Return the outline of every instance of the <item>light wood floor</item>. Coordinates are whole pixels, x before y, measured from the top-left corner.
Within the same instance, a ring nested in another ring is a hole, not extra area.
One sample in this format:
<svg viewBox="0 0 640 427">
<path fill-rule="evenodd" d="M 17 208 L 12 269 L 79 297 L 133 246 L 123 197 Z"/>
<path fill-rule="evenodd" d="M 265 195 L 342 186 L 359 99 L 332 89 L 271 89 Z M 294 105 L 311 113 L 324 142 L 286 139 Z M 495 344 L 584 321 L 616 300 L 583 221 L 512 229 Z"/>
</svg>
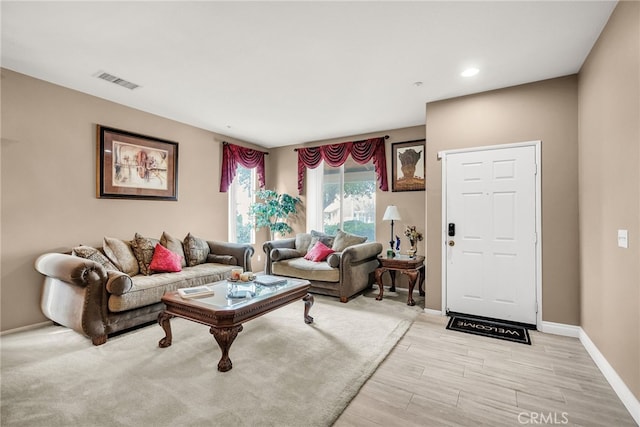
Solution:
<svg viewBox="0 0 640 427">
<path fill-rule="evenodd" d="M 531 330 L 532 346 L 446 330 L 447 317 L 421 314 L 417 320 L 335 423 L 335 427 L 398 426 L 509 426 L 530 425 L 636 426 L 635 422 L 613 391 L 578 339 L 551 335 Z"/>
</svg>

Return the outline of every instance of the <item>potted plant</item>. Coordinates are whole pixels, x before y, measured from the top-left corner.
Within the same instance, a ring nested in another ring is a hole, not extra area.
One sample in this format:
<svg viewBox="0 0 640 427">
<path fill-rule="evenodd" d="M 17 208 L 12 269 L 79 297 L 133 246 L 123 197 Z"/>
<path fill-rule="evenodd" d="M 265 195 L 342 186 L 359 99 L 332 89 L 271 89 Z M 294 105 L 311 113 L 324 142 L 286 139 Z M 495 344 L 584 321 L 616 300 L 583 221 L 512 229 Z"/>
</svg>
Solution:
<svg viewBox="0 0 640 427">
<path fill-rule="evenodd" d="M 297 213 L 297 208 L 301 201 L 300 197 L 295 197 L 285 193 L 281 194 L 274 190 L 268 190 L 264 189 L 256 191 L 256 199 L 259 200 L 250 205 L 250 214 L 254 219 L 254 225 L 256 229 L 268 227 L 270 231 L 270 239 L 274 240 L 276 232 L 282 235 L 293 232 L 292 227 L 286 222 L 289 218 Z"/>
</svg>

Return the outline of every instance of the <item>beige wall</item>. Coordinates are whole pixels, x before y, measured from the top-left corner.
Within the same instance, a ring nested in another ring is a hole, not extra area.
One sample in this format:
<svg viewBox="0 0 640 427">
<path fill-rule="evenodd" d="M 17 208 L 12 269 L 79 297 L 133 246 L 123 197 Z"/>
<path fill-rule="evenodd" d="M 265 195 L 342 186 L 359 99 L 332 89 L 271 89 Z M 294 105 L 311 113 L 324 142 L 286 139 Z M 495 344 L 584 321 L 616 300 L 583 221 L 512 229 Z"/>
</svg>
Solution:
<svg viewBox="0 0 640 427">
<path fill-rule="evenodd" d="M 426 110 L 427 136 L 427 233 L 430 237 L 427 245 L 427 308 L 440 310 L 442 290 L 441 271 L 441 163 L 437 158 L 438 151 L 454 149 L 541 140 L 542 162 L 542 312 L 543 320 L 579 326 L 580 317 L 579 296 L 578 181 L 577 76 L 570 76 L 427 104 Z"/>
<path fill-rule="evenodd" d="M 44 321 L 39 305 L 42 277 L 32 268 L 36 256 L 49 251 L 66 251 L 78 244 L 101 245 L 103 236 L 131 239 L 136 231 L 147 236 L 159 238 L 163 231 L 181 238 L 189 232 L 207 239 L 227 240 L 227 194 L 219 192 L 221 148 L 222 136 L 113 103 L 3 69 L 2 73 L 1 212 L 2 241 L 1 246 L 1 329 L 5 330 Z M 178 201 L 114 200 L 96 198 L 96 128 L 98 124 L 179 142 L 179 180 Z M 228 142 L 239 142 L 225 137 Z"/>
<path fill-rule="evenodd" d="M 631 390 L 640 400 L 640 144 L 640 2 L 619 2 L 599 40 L 592 50 L 579 75 L 579 155 L 581 267 L 582 294 L 581 299 L 583 329 Z M 617 248 L 617 229 L 627 229 L 629 233 L 629 249 Z"/>
<path fill-rule="evenodd" d="M 391 145 L 395 143 L 421 139 L 425 139 L 425 125 L 413 127 L 382 131 L 369 134 L 362 134 L 333 139 L 318 141 L 292 146 L 277 148 L 271 151 L 274 155 L 270 160 L 272 168 L 277 171 L 277 181 L 272 184 L 281 191 L 285 191 L 291 194 L 297 194 L 297 154 L 293 149 L 303 146 L 314 146 L 360 140 L 381 136 L 388 135 L 386 143 L 387 168 L 389 180 L 391 179 Z M 391 192 L 391 181 L 389 181 L 389 192 L 376 191 L 376 241 L 382 243 L 385 250 L 389 246 L 390 224 L 381 220 L 387 205 L 396 204 L 403 219 L 394 223 L 394 232 L 402 238 L 401 248 L 408 248 L 408 242 L 402 233 L 406 225 L 416 225 L 419 231 L 425 232 L 425 191 L 397 192 Z M 306 231 L 306 218 L 303 213 L 293 226 L 296 232 Z M 425 241 L 421 241 L 418 247 L 418 254 L 425 254 Z M 406 280 L 404 276 L 398 279 L 399 286 L 406 286 Z M 306 196 L 302 194 L 303 205 L 306 203 Z M 387 274 L 383 280 L 388 281 Z"/>
</svg>

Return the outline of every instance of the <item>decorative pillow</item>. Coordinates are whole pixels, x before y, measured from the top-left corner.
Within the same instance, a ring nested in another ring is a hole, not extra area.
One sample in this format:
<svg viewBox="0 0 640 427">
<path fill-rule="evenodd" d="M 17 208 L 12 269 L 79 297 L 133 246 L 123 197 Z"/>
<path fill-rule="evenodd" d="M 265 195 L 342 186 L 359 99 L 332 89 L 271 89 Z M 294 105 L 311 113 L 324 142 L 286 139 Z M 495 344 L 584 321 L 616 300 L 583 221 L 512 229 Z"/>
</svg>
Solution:
<svg viewBox="0 0 640 427">
<path fill-rule="evenodd" d="M 182 257 L 178 254 L 171 251 L 158 243 L 155 247 L 150 265 L 149 266 L 150 270 L 154 272 L 178 272 L 182 270 L 181 263 Z"/>
<path fill-rule="evenodd" d="M 311 240 L 307 250 L 311 250 L 319 240 L 321 242 L 327 247 L 331 248 L 335 237 L 318 231 L 312 230 L 310 234 L 311 234 Z"/>
<path fill-rule="evenodd" d="M 164 231 L 160 240 L 160 244 L 172 252 L 177 254 L 182 257 L 181 263 L 181 267 L 186 267 L 186 259 L 183 247 L 183 242 L 169 235 Z"/>
<path fill-rule="evenodd" d="M 295 238 L 295 249 L 300 252 L 301 252 L 302 256 L 307 252 L 310 246 L 311 241 L 312 237 L 310 233 L 298 233 Z"/>
<path fill-rule="evenodd" d="M 118 271 L 119 269 L 104 255 L 97 249 L 88 246 L 81 245 L 72 249 L 72 255 L 91 260 L 96 262 L 102 265 L 105 269 Z"/>
<path fill-rule="evenodd" d="M 104 237 L 103 242 L 103 249 L 106 255 L 115 266 L 121 271 L 131 276 L 136 276 L 139 272 L 139 267 L 138 262 L 132 250 L 130 242 L 127 242 L 116 238 Z"/>
<path fill-rule="evenodd" d="M 362 243 L 366 241 L 368 238 L 347 233 L 339 229 L 333 242 L 332 249 L 337 252 L 341 252 L 348 247 L 353 245 Z"/>
<path fill-rule="evenodd" d="M 184 249 L 186 260 L 188 266 L 194 266 L 200 264 L 205 263 L 210 252 L 209 244 L 203 239 L 198 238 L 188 233 L 184 240 Z"/>
<path fill-rule="evenodd" d="M 332 249 L 322 243 L 322 242 L 318 241 L 307 253 L 304 258 L 311 261 L 316 262 L 324 261 L 328 256 L 334 252 Z"/>
<path fill-rule="evenodd" d="M 340 252 L 334 252 L 328 256 L 326 260 L 330 267 L 334 268 L 338 268 L 339 267 L 342 253 Z"/>
<path fill-rule="evenodd" d="M 271 250 L 270 257 L 272 261 L 276 261 L 302 257 L 306 253 L 296 250 L 298 249 L 284 248 L 275 248 Z"/>
<path fill-rule="evenodd" d="M 212 263 L 216 263 L 230 265 L 239 265 L 235 256 L 227 255 L 221 255 L 209 254 L 207 257 L 207 261 L 205 262 Z"/>
<path fill-rule="evenodd" d="M 133 242 L 132 240 L 132 248 L 135 256 L 138 262 L 140 273 L 147 276 L 153 274 L 149 266 L 152 260 L 155 247 L 160 241 L 157 239 L 144 237 L 136 232 Z"/>
<path fill-rule="evenodd" d="M 122 295 L 130 290 L 133 286 L 133 284 L 130 276 L 125 273 L 118 271 L 107 271 L 108 279 L 106 284 L 106 288 L 109 293 L 116 295 Z"/>
</svg>

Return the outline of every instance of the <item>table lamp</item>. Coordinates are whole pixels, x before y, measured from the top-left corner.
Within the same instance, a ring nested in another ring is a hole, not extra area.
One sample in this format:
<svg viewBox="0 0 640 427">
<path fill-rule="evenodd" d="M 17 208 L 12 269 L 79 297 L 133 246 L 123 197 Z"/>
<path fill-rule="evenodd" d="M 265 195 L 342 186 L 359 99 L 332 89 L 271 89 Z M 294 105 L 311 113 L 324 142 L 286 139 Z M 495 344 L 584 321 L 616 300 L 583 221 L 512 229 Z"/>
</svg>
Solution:
<svg viewBox="0 0 640 427">
<path fill-rule="evenodd" d="M 394 224 L 394 220 L 401 220 L 401 217 L 397 208 L 395 205 L 389 205 L 386 209 L 383 217 L 383 221 L 391 220 L 390 250 L 387 251 L 387 257 L 394 257 L 395 255 L 393 248 L 394 244 L 394 230 L 393 232 Z"/>
</svg>

